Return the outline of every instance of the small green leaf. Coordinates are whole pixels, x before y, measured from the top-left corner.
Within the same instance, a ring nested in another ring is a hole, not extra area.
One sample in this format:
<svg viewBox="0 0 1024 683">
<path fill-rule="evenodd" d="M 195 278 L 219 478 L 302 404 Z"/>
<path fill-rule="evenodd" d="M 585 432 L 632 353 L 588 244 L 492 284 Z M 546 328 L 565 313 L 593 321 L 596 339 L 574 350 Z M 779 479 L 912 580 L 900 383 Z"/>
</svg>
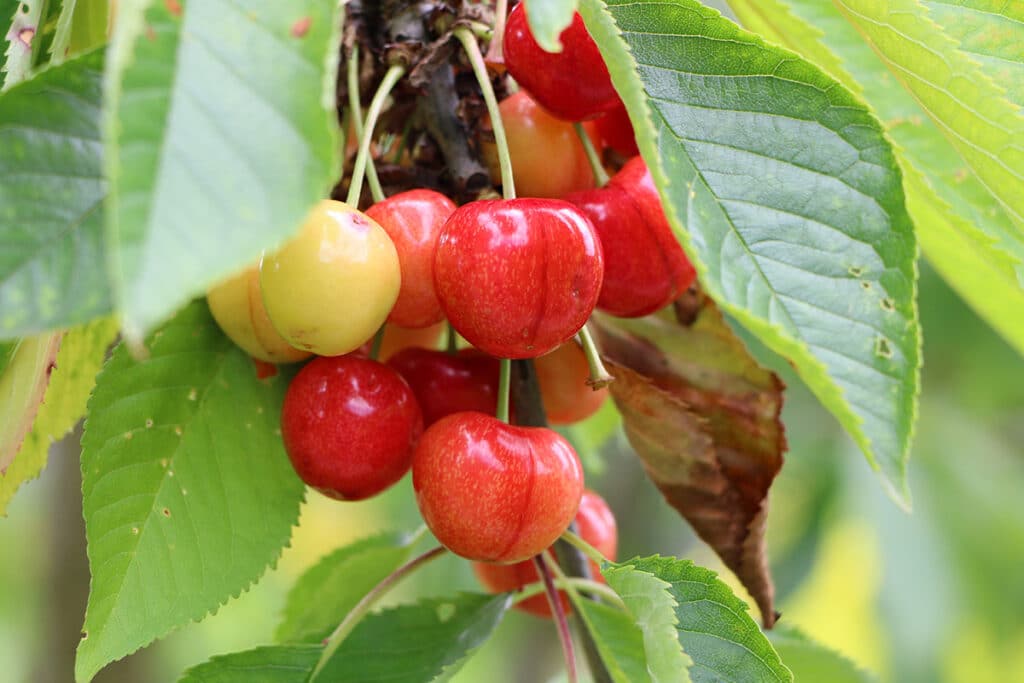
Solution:
<svg viewBox="0 0 1024 683">
<path fill-rule="evenodd" d="M 35 39 L 39 32 L 46 0 L 24 0 L 15 5 L 14 12 L 3 16 L 12 18 L 5 39 L 8 43 L 2 71 L 6 73 L 3 89 L 7 89 L 17 83 L 26 79 L 32 70 L 40 41 Z"/>
<path fill-rule="evenodd" d="M 622 563 L 603 563 L 601 572 L 607 582 L 622 598 L 630 614 L 641 631 L 648 672 L 651 683 L 688 683 L 692 680 L 687 671 L 693 662 L 684 651 L 676 632 L 678 625 L 676 614 L 677 603 L 670 590 L 670 584 L 650 573 L 636 567 L 633 560 Z"/>
<path fill-rule="evenodd" d="M 601 603 L 585 599 L 581 615 L 587 628 L 597 646 L 600 656 L 614 683 L 650 683 L 652 679 L 648 671 L 643 633 L 628 613 Z"/>
<path fill-rule="evenodd" d="M 39 475 L 46 463 L 50 445 L 66 436 L 85 413 L 88 398 L 95 384 L 95 379 L 104 361 L 107 349 L 117 335 L 117 322 L 110 318 L 103 318 L 83 326 L 73 328 L 63 335 L 43 399 L 31 428 L 13 462 L 0 477 L 0 516 L 5 515 L 7 505 L 21 484 Z"/>
<path fill-rule="evenodd" d="M 563 47 L 559 38 L 561 34 L 571 23 L 576 10 L 578 0 L 526 0 L 527 19 L 530 31 L 539 46 L 547 52 L 556 53 L 562 52 Z"/>
<path fill-rule="evenodd" d="M 838 683 L 877 683 L 876 677 L 861 669 L 841 655 L 811 640 L 797 630 L 790 628 L 783 628 L 772 632 L 769 637 L 776 650 L 792 671 L 795 681 Z"/>
<path fill-rule="evenodd" d="M 509 595 L 490 596 L 471 594 L 462 594 L 451 598 L 434 598 L 382 611 L 364 618 L 355 629 L 342 643 L 316 680 L 325 683 L 333 681 L 358 681 L 362 683 L 427 683 L 446 680 L 459 669 L 468 656 L 484 643 L 500 622 L 510 603 Z"/>
<path fill-rule="evenodd" d="M 609 67 L 612 79 L 631 116 L 640 149 L 660 190 L 667 215 L 698 270 L 703 288 L 727 311 L 769 347 L 790 361 L 806 384 L 847 429 L 897 500 L 908 502 L 905 471 L 916 414 L 919 385 L 920 343 L 916 304 L 916 242 L 904 202 L 900 170 L 880 124 L 860 101 L 817 67 L 742 30 L 696 0 L 584 0 L 579 8 Z"/>
<path fill-rule="evenodd" d="M 103 233 L 102 203 L 107 189 L 101 170 L 102 147 L 99 128 L 103 55 L 100 50 L 46 70 L 0 95 L 0 338 L 29 335 L 86 322 L 111 310 Z"/>
<path fill-rule="evenodd" d="M 410 551 L 407 536 L 397 533 L 386 533 L 364 539 L 338 549 L 326 556 L 299 578 L 288 596 L 284 612 L 284 618 L 275 635 L 277 642 L 320 642 L 329 634 L 360 599 L 408 558 Z"/>
<path fill-rule="evenodd" d="M 306 645 L 264 647 L 215 657 L 208 661 L 189 670 L 179 679 L 179 683 L 305 683 L 309 674 L 316 663 L 323 647 Z"/>
<path fill-rule="evenodd" d="M 288 378 L 281 374 L 265 382 L 257 379 L 252 360 L 221 333 L 203 301 L 193 303 L 146 341 L 146 360 L 134 361 L 124 345 L 118 347 L 96 381 L 82 443 L 83 502 L 92 584 L 76 666 L 76 681 L 88 681 L 100 668 L 184 624 L 203 618 L 230 598 L 241 593 L 275 563 L 296 522 L 304 488 L 285 455 L 279 429 L 280 408 Z"/>
<path fill-rule="evenodd" d="M 63 61 L 71 54 L 82 52 L 103 44 L 107 35 L 109 0 L 63 0 L 54 38 L 51 48 L 51 63 L 58 63 Z"/>
<path fill-rule="evenodd" d="M 110 183 L 107 224 L 116 299 L 123 316 L 124 334 L 133 344 L 192 297 L 205 291 L 212 283 L 256 261 L 262 250 L 277 246 L 295 233 L 311 206 L 326 196 L 341 171 L 335 91 L 341 25 L 337 0 L 301 0 L 244 4 L 226 0 L 122 0 L 105 75 L 104 137 L 106 144 L 105 167 Z"/>
</svg>

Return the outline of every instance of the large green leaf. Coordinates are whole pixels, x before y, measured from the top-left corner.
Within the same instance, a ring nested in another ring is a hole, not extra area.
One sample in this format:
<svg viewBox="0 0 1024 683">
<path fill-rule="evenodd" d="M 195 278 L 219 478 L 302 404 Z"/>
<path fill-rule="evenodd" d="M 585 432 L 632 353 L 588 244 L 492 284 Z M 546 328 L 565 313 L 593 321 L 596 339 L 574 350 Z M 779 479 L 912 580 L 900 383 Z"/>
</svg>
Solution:
<svg viewBox="0 0 1024 683">
<path fill-rule="evenodd" d="M 304 489 L 286 457 L 279 433 L 279 413 L 287 378 L 281 374 L 267 381 L 258 381 L 251 359 L 220 332 L 202 301 L 189 306 L 147 341 L 145 360 L 136 362 L 122 344 L 97 379 L 82 442 L 83 501 L 92 583 L 76 668 L 77 681 L 88 681 L 102 666 L 193 620 L 201 619 L 233 596 L 237 596 L 276 561 L 296 521 Z"/>
<path fill-rule="evenodd" d="M 876 683 L 876 677 L 859 668 L 850 661 L 837 653 L 811 640 L 795 629 L 783 629 L 771 633 L 770 639 L 776 650 L 792 671 L 795 680 L 800 682 L 855 683 Z"/>
<path fill-rule="evenodd" d="M 387 533 L 370 537 L 340 548 L 325 557 L 300 577 L 288 596 L 284 612 L 284 617 L 275 634 L 277 642 L 320 642 L 328 635 L 363 596 L 408 558 L 410 551 L 407 536 L 397 533 Z"/>
<path fill-rule="evenodd" d="M 322 647 L 309 645 L 267 647 L 215 657 L 208 661 L 189 670 L 179 679 L 179 683 L 305 683 L 309 674 L 322 652 Z"/>
<path fill-rule="evenodd" d="M 614 683 L 651 683 L 644 644 L 643 633 L 628 613 L 601 603 L 585 600 L 582 605 L 581 616 L 596 645 L 602 660 Z"/>
<path fill-rule="evenodd" d="M 100 113 L 103 52 L 94 52 L 42 72 L 0 95 L 0 338 L 26 335 L 87 321 L 110 310 L 102 220 L 102 203 L 106 190 L 101 168 Z"/>
<path fill-rule="evenodd" d="M 342 643 L 315 680 L 325 683 L 337 681 L 358 681 L 362 683 L 427 683 L 445 680 L 455 673 L 469 655 L 484 643 L 500 622 L 510 604 L 510 595 L 491 596 L 471 594 L 463 594 L 455 597 L 431 599 L 382 611 L 365 618 Z"/>
<path fill-rule="evenodd" d="M 87 402 L 108 348 L 116 336 L 116 322 L 110 318 L 102 318 L 89 324 L 74 328 L 64 334 L 53 365 L 40 368 L 43 372 L 49 371 L 49 382 L 30 431 L 26 435 L 14 460 L 0 476 L 0 516 L 5 515 L 7 505 L 21 484 L 38 476 L 45 465 L 51 444 L 67 435 L 85 413 Z"/>
<path fill-rule="evenodd" d="M 886 125 L 887 131 L 894 141 L 904 170 L 908 207 L 925 255 L 966 301 L 1023 354 L 1024 351 L 1024 293 L 1020 277 L 1024 276 L 1024 239 L 1001 204 L 968 168 L 939 128 L 900 83 L 889 76 L 886 65 L 832 4 L 806 0 L 730 0 L 730 4 L 745 25 L 795 50 L 819 64 L 847 86 L 861 92 Z"/>
<path fill-rule="evenodd" d="M 793 675 L 781 662 L 778 655 L 747 611 L 747 606 L 711 571 L 684 560 L 662 557 L 629 560 L 627 564 L 637 571 L 646 572 L 669 585 L 667 589 L 676 602 L 675 615 L 678 621 L 678 637 L 685 651 L 693 661 L 689 671 L 694 683 L 764 683 L 793 682 Z"/>
<path fill-rule="evenodd" d="M 1024 150 L 1018 142 L 1024 137 L 1024 113 L 1019 106 L 1024 102 L 1012 102 L 1002 85 L 996 82 L 974 55 L 960 49 L 958 42 L 930 17 L 919 0 L 835 0 L 836 5 L 883 59 L 891 72 L 914 96 L 982 182 L 1004 206 L 1020 230 L 1024 229 Z M 1024 23 L 1011 20 L 1012 11 L 1005 2 L 1002 13 L 994 3 L 983 3 L 996 10 L 981 23 L 985 30 L 1008 31 L 1004 45 L 1001 40 L 993 47 L 997 57 L 1019 62 L 1020 41 L 1024 39 Z M 971 8 L 949 8 L 938 16 L 978 36 L 978 22 Z M 996 16 L 1009 20 L 996 26 Z"/>
<path fill-rule="evenodd" d="M 916 415 L 920 345 L 916 306 L 916 244 L 903 199 L 901 174 L 879 123 L 855 97 L 818 68 L 787 51 L 769 45 L 694 0 L 611 0 L 585 0 L 579 7 L 610 68 L 613 82 L 628 107 L 642 152 L 661 191 L 668 216 L 697 268 L 704 287 L 724 308 L 774 350 L 789 359 L 816 396 L 836 415 L 899 500 L 907 501 L 905 467 Z"/>
<path fill-rule="evenodd" d="M 340 28 L 337 0 L 274 2 L 214 0 L 122 0 L 105 75 L 105 168 L 110 184 L 107 231 L 111 246 L 111 269 L 126 336 L 134 343 L 159 322 L 217 280 L 255 261 L 264 248 L 276 246 L 296 231 L 311 205 L 327 195 L 341 167 L 334 99 Z"/>
</svg>

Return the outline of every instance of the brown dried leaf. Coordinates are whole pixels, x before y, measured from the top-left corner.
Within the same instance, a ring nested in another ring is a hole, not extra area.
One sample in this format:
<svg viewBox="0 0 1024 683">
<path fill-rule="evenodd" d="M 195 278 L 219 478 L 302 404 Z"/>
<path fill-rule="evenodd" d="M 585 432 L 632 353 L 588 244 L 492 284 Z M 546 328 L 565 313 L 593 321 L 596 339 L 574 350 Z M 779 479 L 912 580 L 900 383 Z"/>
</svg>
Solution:
<svg viewBox="0 0 1024 683">
<path fill-rule="evenodd" d="M 767 564 L 765 530 L 769 487 L 782 466 L 786 443 L 781 419 L 783 382 L 773 373 L 760 366 L 730 328 L 713 302 L 700 292 L 692 289 L 671 307 L 655 315 L 637 319 L 597 318 L 600 346 L 614 380 L 609 389 L 623 417 L 627 437 L 642 460 L 649 476 L 670 503 L 735 573 L 757 603 L 766 629 L 775 624 L 774 589 Z"/>
</svg>

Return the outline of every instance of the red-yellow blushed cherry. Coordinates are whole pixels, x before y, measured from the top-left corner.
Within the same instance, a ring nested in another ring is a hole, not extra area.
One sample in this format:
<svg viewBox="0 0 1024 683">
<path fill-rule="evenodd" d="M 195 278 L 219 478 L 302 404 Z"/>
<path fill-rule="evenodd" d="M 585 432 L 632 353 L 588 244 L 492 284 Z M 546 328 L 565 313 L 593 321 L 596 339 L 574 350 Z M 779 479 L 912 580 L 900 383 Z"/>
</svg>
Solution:
<svg viewBox="0 0 1024 683">
<path fill-rule="evenodd" d="M 593 122 L 604 146 L 612 149 L 625 157 L 632 157 L 638 155 L 639 151 L 635 138 L 635 134 L 632 124 L 625 106 L 621 104 Z"/>
<path fill-rule="evenodd" d="M 417 348 L 406 348 L 390 358 L 387 363 L 403 377 L 413 391 L 422 410 L 425 428 L 442 418 L 458 412 L 471 411 L 494 414 L 497 407 L 499 375 L 499 360 L 473 349 L 464 349 L 453 355 L 440 351 Z"/>
<path fill-rule="evenodd" d="M 569 195 L 565 198 L 579 207 L 591 220 L 601 241 L 605 256 L 605 275 L 597 307 L 602 310 L 621 317 L 640 317 L 660 309 L 681 295 L 696 280 L 696 272 L 679 244 L 665 216 L 656 187 L 642 158 L 636 157 L 626 164 L 604 188 Z"/>
<path fill-rule="evenodd" d="M 579 536 L 612 562 L 616 559 L 617 547 L 617 527 L 614 515 L 604 499 L 594 492 L 588 490 L 583 493 L 575 520 Z M 513 564 L 502 564 L 473 562 L 473 570 L 481 584 L 491 593 L 515 591 L 528 584 L 538 582 L 540 578 L 532 559 Z M 525 600 L 515 605 L 516 609 L 538 616 L 551 618 L 552 611 L 546 596 L 542 594 Z M 592 578 L 597 581 L 605 582 L 595 561 L 590 560 L 588 564 Z M 558 591 L 564 609 L 567 613 L 570 609 L 569 599 L 564 591 Z M 554 559 L 554 554 L 549 548 L 548 556 Z"/>
<path fill-rule="evenodd" d="M 560 198 L 569 193 L 594 187 L 595 179 L 585 151 L 571 123 L 555 118 L 545 110 L 524 91 L 519 91 L 502 101 L 499 106 L 508 144 L 517 193 L 525 197 Z M 500 174 L 497 153 L 493 144 L 486 144 L 482 150 L 493 180 L 499 184 Z M 594 129 L 590 138 L 600 140 Z"/>
<path fill-rule="evenodd" d="M 304 482 L 327 496 L 342 500 L 361 500 L 377 494 L 401 479 L 411 465 L 414 446 L 422 431 L 422 417 L 414 395 L 404 380 L 391 367 L 353 354 L 345 356 L 316 358 L 301 369 L 288 387 L 282 409 L 281 428 L 285 449 L 296 471 Z"/>
<path fill-rule="evenodd" d="M 598 47 L 589 34 L 579 13 L 575 13 L 571 23 L 558 37 L 564 49 L 558 53 L 548 53 L 537 43 L 529 29 L 525 3 L 521 2 L 510 13 L 507 20 L 503 44 L 505 64 L 513 78 L 555 116 L 568 121 L 579 121 L 596 116 L 615 107 L 619 100 Z"/>
<path fill-rule="evenodd" d="M 508 200 L 482 200 L 463 205 L 450 217 L 441 234 L 435 257 L 435 287 L 449 323 L 470 343 L 490 355 L 503 358 L 538 357 L 574 336 L 589 318 L 602 285 L 603 259 L 600 245 L 587 218 L 575 206 L 560 200 L 524 198 Z"/>
<path fill-rule="evenodd" d="M 590 368 L 584 351 L 575 341 L 570 340 L 549 353 L 533 360 L 541 392 L 543 405 L 549 422 L 555 425 L 566 425 L 578 422 L 589 417 L 599 410 L 609 394 L 605 387 L 595 391 L 587 382 L 590 378 Z"/>
<path fill-rule="evenodd" d="M 369 207 L 365 214 L 377 222 L 388 234 L 396 248 L 401 269 L 401 285 L 398 297 L 388 317 L 388 322 L 406 328 L 425 328 L 443 320 L 443 314 L 434 289 L 433 266 L 437 238 L 444 223 L 455 210 L 455 204 L 443 194 L 428 189 L 416 189 L 394 195 Z"/>
<path fill-rule="evenodd" d="M 440 542 L 453 552 L 468 559 L 495 562 L 517 562 L 531 557 L 544 550 L 562 534 L 576 514 L 583 491 L 583 473 L 578 457 L 569 443 L 554 431 L 545 428 L 512 426 L 484 413 L 464 412 L 443 418 L 425 431 L 416 449 L 413 464 L 413 484 L 419 508 L 425 522 Z"/>
</svg>

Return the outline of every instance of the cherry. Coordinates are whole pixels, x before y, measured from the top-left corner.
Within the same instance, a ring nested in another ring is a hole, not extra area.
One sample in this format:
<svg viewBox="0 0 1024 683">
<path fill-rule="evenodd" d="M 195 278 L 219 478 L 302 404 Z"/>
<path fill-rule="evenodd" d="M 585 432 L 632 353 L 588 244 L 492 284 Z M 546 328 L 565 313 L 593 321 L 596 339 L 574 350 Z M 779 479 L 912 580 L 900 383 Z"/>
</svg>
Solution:
<svg viewBox="0 0 1024 683">
<path fill-rule="evenodd" d="M 590 218 L 600 238 L 605 255 L 605 276 L 597 307 L 620 317 L 639 317 L 660 309 L 681 295 L 695 280 L 696 272 L 680 246 L 665 216 L 656 187 L 642 158 L 636 157 L 626 164 L 604 188 L 569 195 L 566 199 L 580 207 Z"/>
<path fill-rule="evenodd" d="M 633 157 L 640 153 L 636 142 L 634 129 L 625 106 L 621 104 L 595 121 L 596 128 L 601 138 L 603 145 L 626 157 Z"/>
<path fill-rule="evenodd" d="M 414 445 L 422 431 L 421 413 L 412 391 L 398 373 L 386 365 L 355 355 L 333 357 L 319 357 L 304 366 L 289 385 L 283 404 L 281 426 L 285 448 L 296 471 L 304 482 L 330 497 L 342 500 L 361 500 L 379 493 L 401 479 L 411 465 Z"/>
<path fill-rule="evenodd" d="M 435 258 L 435 286 L 448 321 L 467 341 L 490 355 L 507 358 L 538 357 L 572 337 L 589 318 L 601 287 L 604 257 L 589 221 L 575 206 L 559 200 L 526 198 L 507 200 L 482 200 L 463 205 L 449 218 L 441 234 Z"/>
<path fill-rule="evenodd" d="M 569 193 L 594 187 L 595 179 L 584 148 L 571 124 L 552 116 L 524 91 L 519 91 L 502 101 L 499 107 L 506 134 L 517 192 L 522 196 L 548 198 L 560 198 Z M 500 172 L 496 148 L 492 144 L 483 146 L 483 155 L 495 183 L 500 183 Z M 590 137 L 600 139 L 595 129 Z"/>
<path fill-rule="evenodd" d="M 554 431 L 545 428 L 512 426 L 484 413 L 462 412 L 443 418 L 425 431 L 415 452 L 413 464 L 413 484 L 419 509 L 425 521 L 438 540 L 453 552 L 468 559 L 496 562 L 517 562 L 536 555 L 554 542 L 569 525 L 577 511 L 583 490 L 583 473 L 578 457 L 569 443 Z"/>
<path fill-rule="evenodd" d="M 388 318 L 388 322 L 407 328 L 427 327 L 443 320 L 443 314 L 434 289 L 433 278 L 433 260 L 438 235 L 445 221 L 455 210 L 456 206 L 447 196 L 431 190 L 417 189 L 397 194 L 373 205 L 366 211 L 366 215 L 382 226 L 394 243 L 399 258 L 401 274 L 401 286 L 397 300 Z"/>
<path fill-rule="evenodd" d="M 513 78 L 556 117 L 571 121 L 579 121 L 596 116 L 615 107 L 619 100 L 598 47 L 589 34 L 579 13 L 575 13 L 572 22 L 558 37 L 564 49 L 559 54 L 544 51 L 535 40 L 528 25 L 525 3 L 521 2 L 510 13 L 507 20 L 503 43 L 505 64 Z"/>
<path fill-rule="evenodd" d="M 568 341 L 551 352 L 535 359 L 534 363 L 542 396 L 543 405 L 549 422 L 555 425 L 566 425 L 581 421 L 595 413 L 607 398 L 608 392 L 606 388 L 595 391 L 587 383 L 590 378 L 590 370 L 584 350 L 574 341 Z"/>
<path fill-rule="evenodd" d="M 257 360 L 272 363 L 292 363 L 307 358 L 311 353 L 293 347 L 275 330 L 265 310 L 260 289 L 258 268 L 253 266 L 213 287 L 207 294 L 207 303 L 214 318 L 226 335 L 237 345 Z"/>
<path fill-rule="evenodd" d="M 379 360 L 385 361 L 404 349 L 414 347 L 433 349 L 437 347 L 443 334 L 447 328 L 446 323 L 442 322 L 423 328 L 407 328 L 389 324 L 385 325 L 383 338 L 379 354 Z M 367 346 L 365 351 L 369 352 L 371 347 Z"/>
<path fill-rule="evenodd" d="M 277 331 L 292 345 L 325 356 L 343 355 L 357 349 L 378 330 L 390 312 L 397 298 L 401 280 L 398 257 L 394 246 L 384 229 L 364 214 L 341 202 L 325 199 L 313 209 L 298 235 L 278 251 L 262 259 L 260 281 L 267 313 Z"/>
<path fill-rule="evenodd" d="M 463 349 L 456 355 L 419 348 L 406 348 L 388 360 L 388 365 L 401 374 L 413 391 L 423 412 L 424 425 L 428 427 L 447 415 L 465 411 L 476 411 L 491 414 L 496 412 L 499 374 L 499 360 L 472 349 Z"/>
<path fill-rule="evenodd" d="M 591 491 L 587 490 L 583 493 L 575 520 L 580 536 L 610 560 L 615 561 L 617 549 L 617 528 L 614 515 L 603 498 Z M 539 581 L 540 577 L 532 560 L 527 560 L 513 564 L 500 564 L 480 562 L 473 562 L 473 570 L 481 584 L 490 592 L 497 593 L 517 590 L 525 585 Z M 552 611 L 546 596 L 542 594 L 527 599 L 515 605 L 517 609 L 538 616 L 551 618 Z M 604 582 L 599 566 L 591 559 L 589 565 L 591 575 L 594 580 Z M 570 608 L 569 599 L 564 591 L 558 591 L 566 613 Z M 548 548 L 547 554 L 554 559 L 554 553 Z"/>
</svg>

